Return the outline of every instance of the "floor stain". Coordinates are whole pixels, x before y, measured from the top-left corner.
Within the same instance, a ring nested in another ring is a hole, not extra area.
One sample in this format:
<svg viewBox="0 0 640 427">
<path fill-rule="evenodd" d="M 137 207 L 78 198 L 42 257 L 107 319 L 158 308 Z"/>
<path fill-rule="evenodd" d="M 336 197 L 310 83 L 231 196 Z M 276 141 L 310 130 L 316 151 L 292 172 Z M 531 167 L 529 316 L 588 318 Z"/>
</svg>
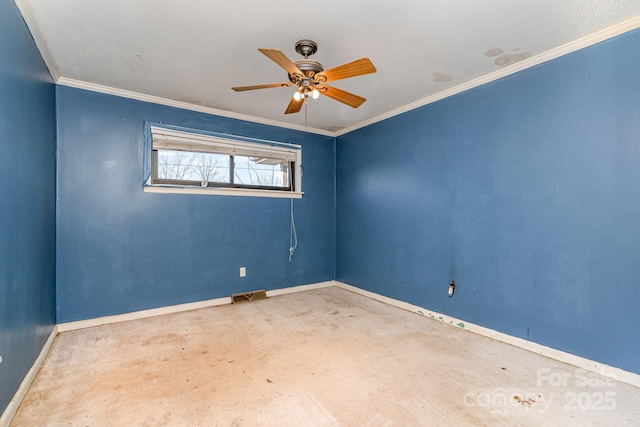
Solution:
<svg viewBox="0 0 640 427">
<path fill-rule="evenodd" d="M 311 311 L 313 310 L 307 310 L 305 311 L 296 313 L 291 316 L 294 317 L 298 317 L 307 315 L 313 312 Z"/>
<path fill-rule="evenodd" d="M 519 403 L 524 406 L 531 407 L 532 404 L 536 403 L 536 400 L 529 398 L 521 397 L 517 395 L 514 395 L 514 400 L 515 400 Z"/>
</svg>

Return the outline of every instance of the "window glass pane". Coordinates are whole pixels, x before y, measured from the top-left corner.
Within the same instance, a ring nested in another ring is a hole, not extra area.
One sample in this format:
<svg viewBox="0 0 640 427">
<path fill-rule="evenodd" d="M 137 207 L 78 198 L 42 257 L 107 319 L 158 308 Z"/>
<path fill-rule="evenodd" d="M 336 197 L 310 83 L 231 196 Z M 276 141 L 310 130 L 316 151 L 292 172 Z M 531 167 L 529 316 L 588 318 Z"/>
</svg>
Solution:
<svg viewBox="0 0 640 427">
<path fill-rule="evenodd" d="M 200 152 L 194 152 L 171 150 L 158 150 L 158 154 L 157 175 L 158 179 L 195 181 L 200 182 L 204 181 L 211 182 L 229 182 L 229 156 L 220 154 Z"/>
<path fill-rule="evenodd" d="M 290 197 L 285 193 L 291 193 L 293 199 L 302 197 L 301 149 L 299 145 L 265 141 L 257 142 L 245 140 L 241 137 L 232 140 L 221 135 L 182 131 L 175 129 L 162 129 L 151 126 L 151 135 L 145 134 L 145 191 L 154 192 L 183 192 L 191 194 L 218 194 L 269 197 Z"/>
<path fill-rule="evenodd" d="M 235 184 L 262 186 L 278 187 L 289 188 L 289 162 L 286 160 L 264 157 L 234 156 L 235 163 L 234 172 Z"/>
</svg>

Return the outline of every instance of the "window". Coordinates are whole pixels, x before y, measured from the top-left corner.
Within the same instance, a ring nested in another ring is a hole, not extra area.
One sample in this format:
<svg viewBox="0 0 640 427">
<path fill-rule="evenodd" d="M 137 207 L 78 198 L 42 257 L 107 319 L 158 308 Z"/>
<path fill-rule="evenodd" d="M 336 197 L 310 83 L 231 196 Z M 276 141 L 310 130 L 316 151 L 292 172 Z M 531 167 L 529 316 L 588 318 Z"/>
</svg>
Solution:
<svg viewBox="0 0 640 427">
<path fill-rule="evenodd" d="M 146 170 L 145 192 L 184 192 L 188 193 L 300 198 L 302 194 L 301 189 L 301 147 L 297 145 L 208 132 L 198 131 L 171 126 L 147 124 L 145 135 L 146 156 L 150 156 Z"/>
</svg>

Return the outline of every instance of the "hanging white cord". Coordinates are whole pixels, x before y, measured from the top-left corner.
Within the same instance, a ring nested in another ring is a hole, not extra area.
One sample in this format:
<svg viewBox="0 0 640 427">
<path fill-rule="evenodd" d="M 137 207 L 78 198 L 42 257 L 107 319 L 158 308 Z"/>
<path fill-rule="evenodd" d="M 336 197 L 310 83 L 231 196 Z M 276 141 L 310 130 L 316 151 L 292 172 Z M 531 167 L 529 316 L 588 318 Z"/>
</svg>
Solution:
<svg viewBox="0 0 640 427">
<path fill-rule="evenodd" d="M 298 241 L 297 237 L 297 233 L 295 225 L 294 216 L 293 197 L 290 201 L 291 226 L 290 233 L 290 239 L 289 258 L 289 262 L 292 262 L 292 258 L 294 253 L 297 248 Z"/>
<path fill-rule="evenodd" d="M 290 232 L 290 239 L 289 258 L 289 262 L 292 262 L 292 258 L 294 253 L 297 248 L 298 243 L 297 232 L 295 224 L 294 215 L 294 200 L 292 197 L 290 200 L 290 225 L 291 223 Z M 308 100 L 306 99 L 304 100 L 305 126 L 305 136 L 307 131 L 307 108 Z"/>
</svg>

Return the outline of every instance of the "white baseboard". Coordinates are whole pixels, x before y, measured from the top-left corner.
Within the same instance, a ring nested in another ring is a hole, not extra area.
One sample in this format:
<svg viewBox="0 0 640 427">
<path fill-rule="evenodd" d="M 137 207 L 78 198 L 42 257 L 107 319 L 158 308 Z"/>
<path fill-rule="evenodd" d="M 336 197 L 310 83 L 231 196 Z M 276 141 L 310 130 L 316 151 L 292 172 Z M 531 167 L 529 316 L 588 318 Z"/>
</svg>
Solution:
<svg viewBox="0 0 640 427">
<path fill-rule="evenodd" d="M 455 318 L 398 300 L 361 289 L 335 280 L 336 286 L 362 295 L 396 307 L 404 309 L 441 322 L 521 348 L 582 369 L 606 377 L 640 388 L 640 375 L 562 351 L 516 337 Z"/>
<path fill-rule="evenodd" d="M 175 313 L 209 307 L 223 305 L 231 303 L 231 297 L 225 297 L 213 299 L 150 309 L 121 314 L 70 322 L 62 323 L 58 324 L 58 333 L 93 327 L 122 322 Z"/>
<path fill-rule="evenodd" d="M 301 285 L 292 287 L 284 288 L 268 291 L 267 292 L 267 296 L 270 297 L 292 293 L 306 291 L 314 289 L 318 289 L 337 285 L 332 279 L 331 281 L 321 282 L 305 285 Z"/>
<path fill-rule="evenodd" d="M 40 367 L 45 359 L 54 340 L 58 333 L 57 326 L 54 326 L 38 357 L 31 368 L 28 372 L 14 396 L 0 417 L 0 427 L 8 427 L 10 423 L 17 411 L 21 403 L 36 375 Z"/>
<path fill-rule="evenodd" d="M 203 308 L 229 304 L 231 304 L 231 297 L 225 297 L 208 300 L 181 304 L 115 315 L 57 324 L 58 333 L 104 325 L 126 321 L 135 320 L 156 316 L 170 314 Z M 326 281 L 313 284 L 303 285 L 286 288 L 267 291 L 267 297 L 275 296 L 294 292 L 298 292 L 326 287 L 335 285 L 335 281 Z"/>
</svg>

